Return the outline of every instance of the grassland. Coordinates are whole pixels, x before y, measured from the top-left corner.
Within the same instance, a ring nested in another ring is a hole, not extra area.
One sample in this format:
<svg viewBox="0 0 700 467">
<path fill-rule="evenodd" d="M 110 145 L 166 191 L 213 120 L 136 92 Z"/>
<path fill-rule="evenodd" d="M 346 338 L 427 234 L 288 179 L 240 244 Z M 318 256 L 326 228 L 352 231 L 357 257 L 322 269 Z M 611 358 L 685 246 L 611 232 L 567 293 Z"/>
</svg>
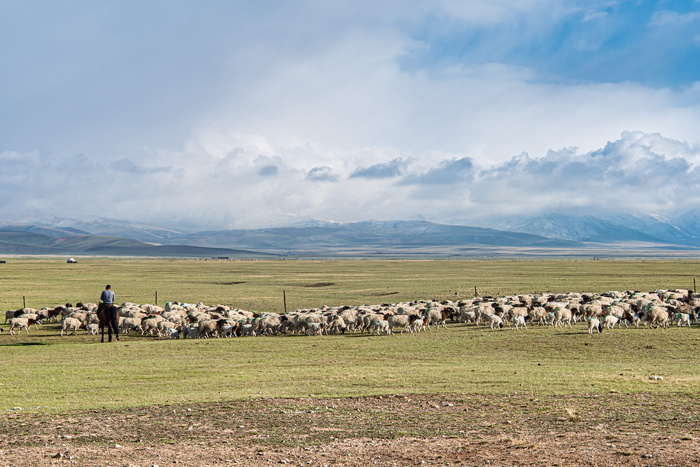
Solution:
<svg viewBox="0 0 700 467">
<path fill-rule="evenodd" d="M 118 344 L 100 345 L 93 335 L 60 337 L 57 325 L 48 325 L 20 336 L 0 335 L 0 357 L 5 364 L 0 389 L 0 411 L 19 406 L 29 410 L 58 410 L 104 406 L 134 406 L 158 403 L 182 403 L 259 397 L 297 397 L 309 394 L 337 397 L 398 393 L 509 393 L 554 394 L 600 392 L 697 392 L 700 388 L 695 362 L 700 336 L 695 329 L 620 329 L 590 337 L 581 323 L 572 330 L 534 327 L 525 332 L 496 331 L 455 323 L 448 328 L 417 335 L 371 337 L 366 335 L 307 336 L 169 341 L 131 335 Z M 121 300 L 153 303 L 158 290 L 160 303 L 171 300 L 223 303 L 246 309 L 283 311 L 282 291 L 286 292 L 288 309 L 329 305 L 382 303 L 425 298 L 457 298 L 473 295 L 475 285 L 479 293 L 497 295 L 531 292 L 596 291 L 692 287 L 692 278 L 700 273 L 699 262 L 673 261 L 464 261 L 242 261 L 129 260 L 93 259 L 72 265 L 49 259 L 17 259 L 3 265 L 0 301 L 7 309 L 17 308 L 23 295 L 28 306 L 39 307 L 94 298 L 109 281 Z M 663 384 L 651 383 L 649 375 L 664 375 Z"/>
<path fill-rule="evenodd" d="M 0 264 L 0 308 L 15 309 L 24 306 L 38 308 L 69 302 L 96 302 L 106 283 L 112 284 L 119 302 L 154 303 L 157 295 L 159 305 L 172 300 L 231 305 L 243 309 L 274 312 L 283 312 L 285 294 L 288 309 L 343 305 L 374 304 L 419 299 L 473 297 L 475 288 L 480 295 L 501 295 L 540 292 L 605 292 L 611 290 L 641 290 L 693 288 L 693 278 L 700 278 L 700 261 L 663 260 L 610 261 L 532 260 L 463 261 L 438 260 L 434 261 L 354 260 L 340 261 L 242 261 L 89 259 L 80 259 L 79 264 L 66 264 L 63 259 L 10 258 L 7 264 Z"/>
<path fill-rule="evenodd" d="M 700 381 L 696 361 L 700 344 L 699 328 L 617 329 L 590 336 L 582 323 L 568 329 L 532 326 L 526 331 L 494 330 L 458 323 L 417 335 L 375 336 L 352 334 L 328 336 L 290 336 L 172 341 L 130 333 L 119 342 L 100 344 L 94 335 L 60 336 L 57 323 L 12 336 L 0 333 L 0 464 L 33 465 L 67 461 L 87 465 L 222 464 L 367 465 L 465 464 L 470 465 L 691 465 L 700 462 L 695 443 L 699 436 L 697 406 Z M 173 300 L 231 305 L 250 310 L 283 311 L 285 293 L 288 309 L 341 305 L 377 304 L 428 298 L 453 299 L 484 295 L 544 292 L 675 289 L 691 288 L 700 271 L 700 261 L 238 261 L 83 259 L 72 265 L 50 258 L 12 258 L 0 267 L 0 307 L 13 310 L 24 305 L 36 308 L 68 302 L 95 301 L 106 283 L 112 284 L 120 301 L 151 303 Z"/>
</svg>

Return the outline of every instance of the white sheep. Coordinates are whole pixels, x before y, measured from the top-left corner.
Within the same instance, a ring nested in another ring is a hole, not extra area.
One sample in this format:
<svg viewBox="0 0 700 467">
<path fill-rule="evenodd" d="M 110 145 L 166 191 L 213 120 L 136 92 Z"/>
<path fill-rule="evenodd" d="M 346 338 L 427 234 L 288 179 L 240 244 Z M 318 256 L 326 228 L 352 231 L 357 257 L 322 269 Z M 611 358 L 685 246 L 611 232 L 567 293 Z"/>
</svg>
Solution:
<svg viewBox="0 0 700 467">
<path fill-rule="evenodd" d="M 381 319 L 379 320 L 374 321 L 372 333 L 370 334 L 374 335 L 375 333 L 380 334 L 383 332 L 387 334 L 391 333 L 390 332 L 389 326 L 389 322 L 386 320 Z"/>
<path fill-rule="evenodd" d="M 307 329 L 307 335 L 311 336 L 312 335 L 322 335 L 325 325 L 325 323 L 321 322 L 308 322 L 306 323 Z"/>
<path fill-rule="evenodd" d="M 514 329 L 519 330 L 521 326 L 522 327 L 526 329 L 527 329 L 526 320 L 525 321 L 525 316 L 520 315 L 516 315 L 512 317 L 511 324 L 511 329 L 516 328 Z"/>
<path fill-rule="evenodd" d="M 97 335 L 99 331 L 99 324 L 94 323 L 90 323 L 90 324 L 85 325 L 87 332 L 92 335 Z"/>
<path fill-rule="evenodd" d="M 618 327 L 619 327 L 619 318 L 613 315 L 605 315 L 603 319 L 604 324 L 608 329 L 612 329 L 614 328 L 617 323 Z"/>
<path fill-rule="evenodd" d="M 493 329 L 497 327 L 498 328 L 502 328 L 503 326 L 503 322 L 500 316 L 493 314 L 491 315 L 487 315 L 487 319 L 490 323 L 490 328 Z"/>
<path fill-rule="evenodd" d="M 177 329 L 173 328 L 168 328 L 166 331 L 167 340 L 168 339 L 179 339 L 179 332 Z"/>
<path fill-rule="evenodd" d="M 686 325 L 690 327 L 691 327 L 690 315 L 686 313 L 676 313 L 675 316 L 678 320 L 678 327 L 681 327 Z"/>
<path fill-rule="evenodd" d="M 78 335 L 77 334 L 78 329 L 84 326 L 82 322 L 76 318 L 67 317 L 62 320 L 61 325 L 61 335 L 62 337 L 65 331 L 71 331 L 72 329 L 74 335 Z"/>
<path fill-rule="evenodd" d="M 587 317 L 588 326 L 588 330 L 589 334 L 592 334 L 594 330 L 597 330 L 599 334 L 600 333 L 602 332 L 602 327 L 601 323 L 599 319 L 594 317 L 589 317 L 588 319 Z"/>
<path fill-rule="evenodd" d="M 409 315 L 393 315 L 388 318 L 389 331 L 389 335 L 394 333 L 394 328 L 401 328 L 401 334 L 406 330 L 410 329 L 410 325 L 411 323 Z"/>
</svg>

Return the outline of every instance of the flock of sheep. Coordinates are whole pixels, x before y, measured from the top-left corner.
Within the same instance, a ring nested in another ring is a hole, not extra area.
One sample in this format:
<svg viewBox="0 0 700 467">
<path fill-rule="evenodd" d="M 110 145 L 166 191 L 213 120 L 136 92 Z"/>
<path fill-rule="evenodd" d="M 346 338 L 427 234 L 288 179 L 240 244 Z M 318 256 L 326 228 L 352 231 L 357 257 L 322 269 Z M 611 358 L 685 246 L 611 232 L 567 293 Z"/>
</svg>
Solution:
<svg viewBox="0 0 700 467">
<path fill-rule="evenodd" d="M 446 326 L 447 321 L 488 325 L 492 329 L 508 326 L 514 329 L 526 329 L 528 323 L 564 327 L 583 321 L 588 323 L 588 332 L 601 332 L 604 327 L 611 329 L 617 325 L 663 327 L 673 324 L 684 326 L 700 323 L 700 295 L 687 290 L 658 290 L 653 292 L 615 291 L 601 294 L 583 293 L 516 295 L 500 297 L 481 297 L 468 300 L 450 301 L 417 301 L 369 306 L 348 306 L 298 310 L 284 314 L 252 312 L 221 305 L 214 306 L 169 302 L 163 307 L 146 304 L 123 303 L 120 308 L 119 324 L 121 333 L 136 332 L 170 338 L 198 338 L 275 335 L 280 333 L 318 335 L 351 332 L 378 334 L 410 333 L 423 331 L 434 326 Z M 57 320 L 61 320 L 61 336 L 83 329 L 92 334 L 98 334 L 97 303 L 79 303 L 75 306 L 69 304 L 36 310 L 29 308 L 7 311 L 5 322 L 10 325 L 9 334 L 19 333 L 24 328 L 28 334 L 30 327 Z"/>
</svg>

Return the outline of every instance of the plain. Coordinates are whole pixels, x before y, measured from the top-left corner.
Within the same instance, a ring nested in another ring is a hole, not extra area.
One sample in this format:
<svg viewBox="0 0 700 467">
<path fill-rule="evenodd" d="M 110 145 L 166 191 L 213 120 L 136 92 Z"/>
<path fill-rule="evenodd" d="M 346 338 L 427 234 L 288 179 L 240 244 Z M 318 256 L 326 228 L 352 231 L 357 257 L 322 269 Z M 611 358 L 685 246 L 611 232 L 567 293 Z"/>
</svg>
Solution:
<svg viewBox="0 0 700 467">
<path fill-rule="evenodd" d="M 445 329 L 433 329 L 426 333 L 376 337 L 361 333 L 316 337 L 283 335 L 271 337 L 186 340 L 175 341 L 130 334 L 118 343 L 100 344 L 96 335 L 59 336 L 58 324 L 44 325 L 17 336 L 0 334 L 0 356 L 3 362 L 3 378 L 0 384 L 0 409 L 51 412 L 78 408 L 119 407 L 232 400 L 259 397 L 301 397 L 309 394 L 336 397 L 418 393 L 521 394 L 650 393 L 697 393 L 700 387 L 695 360 L 700 342 L 697 327 L 660 329 L 623 328 L 589 336 L 583 323 L 568 329 L 533 326 L 524 331 L 494 330 L 453 322 Z M 250 310 L 283 312 L 286 297 L 287 309 L 348 305 L 392 303 L 405 300 L 469 298 L 478 295 L 500 295 L 539 292 L 602 292 L 612 290 L 692 289 L 694 277 L 700 274 L 700 263 L 687 261 L 230 261 L 81 259 L 78 264 L 67 264 L 55 259 L 12 259 L 2 266 L 0 304 L 8 309 L 50 306 L 66 302 L 95 301 L 108 281 L 117 293 L 118 300 L 151 303 L 172 300 L 225 304 Z"/>
</svg>

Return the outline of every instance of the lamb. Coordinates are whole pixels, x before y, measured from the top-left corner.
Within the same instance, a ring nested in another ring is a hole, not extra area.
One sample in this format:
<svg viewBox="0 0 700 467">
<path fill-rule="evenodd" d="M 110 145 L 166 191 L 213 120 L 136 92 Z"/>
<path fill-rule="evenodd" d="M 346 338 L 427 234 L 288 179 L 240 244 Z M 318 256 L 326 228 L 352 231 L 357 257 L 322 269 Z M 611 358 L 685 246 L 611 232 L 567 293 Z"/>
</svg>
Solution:
<svg viewBox="0 0 700 467">
<path fill-rule="evenodd" d="M 90 324 L 85 325 L 85 327 L 89 334 L 93 335 L 97 335 L 99 331 L 99 324 L 94 323 L 90 323 Z"/>
<path fill-rule="evenodd" d="M 686 313 L 677 313 L 674 315 L 678 320 L 678 327 L 686 326 L 691 327 L 690 315 Z"/>
<path fill-rule="evenodd" d="M 521 329 L 519 328 L 521 327 L 525 327 L 523 328 L 527 329 L 526 320 L 525 316 L 520 315 L 516 315 L 512 317 L 511 325 L 511 329 L 515 328 L 517 330 Z"/>
<path fill-rule="evenodd" d="M 241 325 L 240 330 L 241 336 L 255 336 L 256 334 L 253 325 L 248 323 L 245 323 Z"/>
<path fill-rule="evenodd" d="M 410 330 L 412 333 L 415 332 L 426 331 L 426 325 L 429 320 L 429 318 L 418 316 L 413 315 L 412 318 Z"/>
<path fill-rule="evenodd" d="M 608 329 L 612 329 L 614 328 L 617 323 L 619 328 L 619 321 L 618 317 L 611 315 L 605 315 L 603 319 L 603 321 L 605 325 Z"/>
<path fill-rule="evenodd" d="M 380 334 L 383 332 L 387 334 L 391 333 L 390 332 L 389 323 L 387 320 L 380 319 L 375 321 L 373 326 L 372 335 L 376 334 L 374 333 Z"/>
<path fill-rule="evenodd" d="M 187 333 L 186 337 L 190 339 L 194 339 L 198 337 L 199 331 L 199 326 L 197 323 L 196 325 L 192 325 L 186 328 Z"/>
<path fill-rule="evenodd" d="M 157 323 L 157 328 L 158 336 L 161 337 L 163 332 L 167 333 L 169 329 L 175 329 L 179 326 L 178 325 L 177 323 L 169 322 L 171 321 L 162 320 Z"/>
<path fill-rule="evenodd" d="M 222 334 L 224 338 L 231 337 L 235 337 L 236 335 L 237 326 L 231 325 L 227 325 L 222 327 Z"/>
<path fill-rule="evenodd" d="M 312 335 L 322 335 L 325 326 L 325 322 L 308 322 L 306 323 L 307 329 L 307 335 L 311 336 Z"/>
<path fill-rule="evenodd" d="M 599 334 L 600 333 L 602 332 L 603 327 L 599 319 L 594 317 L 590 317 L 587 319 L 588 325 L 588 330 L 589 334 L 592 334 L 594 330 L 597 330 Z"/>
<path fill-rule="evenodd" d="M 177 329 L 173 328 L 168 328 L 166 331 L 167 340 L 168 339 L 179 339 L 179 332 Z"/>
<path fill-rule="evenodd" d="M 83 323 L 79 320 L 75 318 L 67 317 L 62 320 L 61 325 L 61 335 L 62 337 L 65 331 L 71 331 L 72 329 L 74 335 L 77 335 L 78 328 L 84 327 Z"/>
<path fill-rule="evenodd" d="M 497 316 L 499 315 L 491 314 L 493 315 L 488 315 L 487 318 L 490 322 L 490 328 L 493 329 L 496 327 L 500 328 L 499 329 L 503 327 L 503 323 L 501 317 Z"/>
</svg>

